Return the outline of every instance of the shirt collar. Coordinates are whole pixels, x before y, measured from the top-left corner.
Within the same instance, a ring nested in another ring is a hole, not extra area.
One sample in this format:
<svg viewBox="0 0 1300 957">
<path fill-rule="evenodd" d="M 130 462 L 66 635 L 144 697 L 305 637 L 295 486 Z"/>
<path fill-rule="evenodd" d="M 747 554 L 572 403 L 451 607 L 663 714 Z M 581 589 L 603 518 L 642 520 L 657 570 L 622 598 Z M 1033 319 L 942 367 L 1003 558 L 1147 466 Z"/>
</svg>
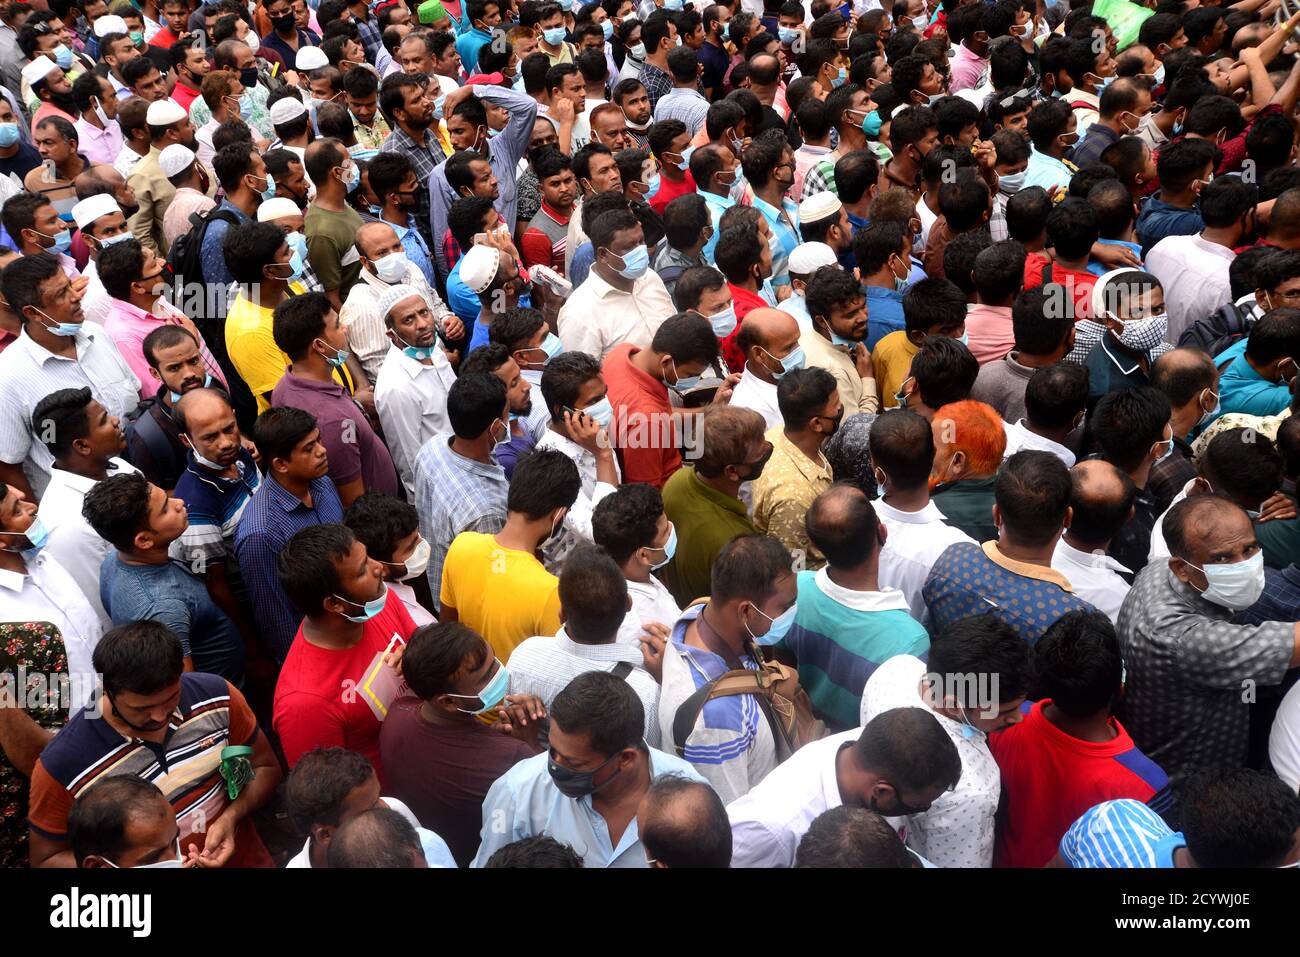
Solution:
<svg viewBox="0 0 1300 957">
<path fill-rule="evenodd" d="M 1118 573 L 1132 574 L 1131 570 L 1106 553 L 1098 551 L 1086 552 L 1069 544 L 1063 535 L 1058 541 L 1056 552 L 1072 564 L 1086 568 L 1107 569 Z"/>
<path fill-rule="evenodd" d="M 567 653 L 575 657 L 601 661 L 634 661 L 638 663 L 642 660 L 639 650 L 633 646 L 612 641 L 604 644 L 586 644 L 577 642 L 568 636 L 566 627 L 562 625 L 554 637 L 556 649 Z"/>
<path fill-rule="evenodd" d="M 777 435 L 775 444 L 790 461 L 806 482 L 812 482 L 819 478 L 829 478 L 831 474 L 830 466 L 823 453 L 819 450 L 817 460 L 811 459 L 781 430 Z"/>
<path fill-rule="evenodd" d="M 1139 370 L 1140 365 L 1137 359 L 1129 357 L 1123 355 L 1123 350 L 1110 341 L 1110 336 L 1104 333 L 1100 343 L 1105 354 L 1116 367 L 1126 375 L 1130 375 Z"/>
<path fill-rule="evenodd" d="M 1054 584 L 1068 592 L 1074 591 L 1069 581 L 1057 571 L 1048 567 L 1021 562 L 1010 558 L 1001 553 L 997 541 L 987 541 L 981 547 L 986 557 L 1000 567 L 1019 576 L 1030 578 Z"/>
<path fill-rule="evenodd" d="M 837 584 L 829 578 L 828 569 L 824 566 L 814 574 L 814 581 L 818 589 L 829 598 L 855 611 L 868 612 L 879 612 L 893 610 L 908 612 L 909 608 L 906 598 L 900 590 L 886 587 L 878 591 L 862 591 L 850 589 Z"/>
<path fill-rule="evenodd" d="M 944 521 L 944 515 L 932 501 L 927 501 L 926 505 L 919 511 L 911 512 L 901 510 L 885 502 L 883 498 L 879 498 L 872 503 L 876 511 L 885 517 L 900 523 L 921 525 Z"/>
<path fill-rule="evenodd" d="M 16 593 L 20 593 L 24 586 L 27 576 L 23 574 L 7 569 L 0 569 L 0 586 Z"/>
</svg>

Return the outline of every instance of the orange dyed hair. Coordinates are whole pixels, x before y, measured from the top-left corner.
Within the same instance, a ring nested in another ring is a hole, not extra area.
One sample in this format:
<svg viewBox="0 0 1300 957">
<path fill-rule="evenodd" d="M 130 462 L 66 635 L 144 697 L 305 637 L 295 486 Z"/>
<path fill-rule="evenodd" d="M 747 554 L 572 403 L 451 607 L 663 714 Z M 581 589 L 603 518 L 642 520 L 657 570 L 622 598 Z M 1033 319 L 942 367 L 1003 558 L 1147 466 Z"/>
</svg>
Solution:
<svg viewBox="0 0 1300 957">
<path fill-rule="evenodd" d="M 939 436 L 945 444 L 964 453 L 970 466 L 969 478 L 987 477 L 996 474 L 1005 452 L 1006 438 L 1002 420 L 996 411 L 986 404 L 971 399 L 943 405 L 934 413 L 933 422 L 940 425 Z"/>
</svg>

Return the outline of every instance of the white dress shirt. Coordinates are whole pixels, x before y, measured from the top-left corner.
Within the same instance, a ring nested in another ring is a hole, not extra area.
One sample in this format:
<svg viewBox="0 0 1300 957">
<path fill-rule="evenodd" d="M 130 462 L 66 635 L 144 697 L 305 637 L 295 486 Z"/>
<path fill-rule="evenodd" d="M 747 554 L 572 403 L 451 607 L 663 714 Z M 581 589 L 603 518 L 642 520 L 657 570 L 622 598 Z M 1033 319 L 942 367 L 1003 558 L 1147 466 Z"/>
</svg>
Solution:
<svg viewBox="0 0 1300 957">
<path fill-rule="evenodd" d="M 526 639 L 514 648 L 507 663 L 510 674 L 510 694 L 531 694 L 537 696 L 548 710 L 554 700 L 574 678 L 591 671 L 610 671 L 622 661 L 634 667 L 623 680 L 635 691 L 643 706 L 645 714 L 644 733 L 646 744 L 658 749 L 660 740 L 658 712 L 659 685 L 644 668 L 644 660 L 639 647 L 616 641 L 603 644 L 585 644 L 576 642 L 568 636 L 566 627 L 562 626 L 555 636 L 536 636 Z"/>
<path fill-rule="evenodd" d="M 51 469 L 50 481 L 39 503 L 38 516 L 50 533 L 43 552 L 56 560 L 75 582 L 96 614 L 103 630 L 112 628 L 111 616 L 104 609 L 100 596 L 100 570 L 104 559 L 114 551 L 113 547 L 96 533 L 82 515 L 82 506 L 86 493 L 98 483 L 92 479 L 56 467 Z M 114 457 L 109 462 L 109 475 L 134 474 L 139 471 L 124 460 Z"/>
<path fill-rule="evenodd" d="M 615 289 L 593 268 L 584 282 L 576 288 L 560 310 L 557 322 L 557 333 L 567 351 L 586 352 L 602 362 L 615 346 L 628 342 L 640 348 L 649 348 L 654 335 L 663 321 L 676 312 L 662 279 L 650 269 L 635 281 L 630 292 Z"/>
<path fill-rule="evenodd" d="M 0 460 L 10 464 L 22 463 L 33 492 L 40 497 L 48 483 L 53 457 L 44 444 L 35 440 L 31 427 L 31 417 L 36 405 L 46 396 L 59 389 L 90 387 L 93 397 L 101 403 L 110 415 L 122 419 L 139 404 L 140 383 L 103 327 L 87 320 L 75 337 L 75 359 L 55 355 L 33 341 L 25 330 L 0 355 Z"/>
<path fill-rule="evenodd" d="M 1148 557 L 1148 563 L 1170 558 L 1171 554 L 1163 533 L 1163 524 L 1165 518 L 1173 507 L 1187 498 L 1191 491 L 1196 487 L 1198 479 L 1194 478 L 1187 481 L 1181 490 L 1172 499 L 1167 509 L 1157 519 L 1152 529 Z"/>
<path fill-rule="evenodd" d="M 1130 573 L 1129 569 L 1104 552 L 1085 552 L 1069 544 L 1063 535 L 1058 541 L 1051 562 L 1051 567 L 1065 576 L 1069 581 L 1074 594 L 1081 599 L 1090 603 L 1116 623 L 1121 606 L 1130 589 L 1130 585 L 1119 573 Z"/>
<path fill-rule="evenodd" d="M 926 812 L 909 816 L 906 834 L 908 846 L 939 867 L 988 868 L 992 866 L 994 839 L 994 819 L 1000 796 L 1000 771 L 987 745 L 987 734 L 929 709 L 952 740 L 962 761 L 961 777 L 956 788 L 940 795 Z M 866 683 L 859 715 L 864 726 L 878 714 L 896 707 L 929 707 L 920 695 L 919 684 L 927 669 L 926 664 L 914 656 L 898 655 L 878 667 Z"/>
<path fill-rule="evenodd" d="M 1166 341 L 1175 345 L 1184 331 L 1198 321 L 1211 315 L 1221 306 L 1233 299 L 1228 271 L 1236 255 L 1231 249 L 1208 241 L 1197 234 L 1168 236 L 1156 243 L 1146 256 L 1145 269 L 1158 278 L 1163 288 L 1168 319 Z"/>
<path fill-rule="evenodd" d="M 671 628 L 681 614 L 681 610 L 666 587 L 652 574 L 648 583 L 642 583 L 629 580 L 625 583 L 633 606 L 625 617 L 616 639 L 620 643 L 628 643 L 639 648 L 639 640 L 646 624 L 656 622 Z"/>
<path fill-rule="evenodd" d="M 598 480 L 596 455 L 552 429 L 548 429 L 536 443 L 535 450 L 554 449 L 561 451 L 577 465 L 582 483 L 577 499 L 564 518 L 561 532 L 543 548 L 544 565 L 557 576 L 564 560 L 580 540 L 593 541 L 592 514 L 595 506 L 607 496 L 617 491 L 615 486 Z M 615 457 L 614 468 L 621 482 L 621 473 Z"/>
<path fill-rule="evenodd" d="M 386 333 L 387 328 L 379 307 L 380 296 L 392 287 L 362 266 L 358 281 L 352 288 L 340 311 L 340 324 L 345 328 L 349 349 L 354 353 L 372 384 L 376 381 L 380 366 L 392 344 Z M 453 314 L 438 295 L 430 286 L 419 268 L 408 261 L 407 276 L 399 283 L 415 287 L 425 298 L 435 318 L 441 322 Z"/>
<path fill-rule="evenodd" d="M 974 542 L 966 533 L 944 523 L 943 515 L 931 501 L 918 512 L 901 511 L 878 497 L 873 503 L 877 516 L 886 529 L 887 537 L 880 554 L 879 585 L 883 588 L 896 588 L 904 594 L 911 616 L 928 628 L 929 613 L 922 595 L 922 588 L 934 563 L 949 546 L 961 542 Z"/>
<path fill-rule="evenodd" d="M 81 301 L 81 305 L 86 319 L 101 326 L 105 324 L 112 309 L 112 299 L 107 292 L 98 274 L 96 261 L 92 257 L 81 274 L 89 280 Z"/>
<path fill-rule="evenodd" d="M 432 436 L 452 430 L 447 413 L 447 396 L 456 376 L 441 346 L 434 346 L 430 365 L 408 356 L 395 345 L 390 345 L 374 381 L 374 397 L 383 431 L 395 466 L 410 501 L 414 501 L 415 463 L 420 449 Z"/>
<path fill-rule="evenodd" d="M 1276 714 L 1270 734 L 1268 747 L 1270 761 L 1276 774 L 1293 792 L 1300 787 L 1300 683 L 1293 686 L 1283 699 Z"/>
<path fill-rule="evenodd" d="M 763 416 L 765 421 L 765 430 L 784 426 L 784 421 L 780 413 L 777 400 L 777 385 L 763 380 L 753 373 L 747 362 L 740 379 L 735 387 L 730 402 L 730 406 L 752 409 Z"/>
<path fill-rule="evenodd" d="M 854 728 L 805 745 L 745 794 L 734 801 L 726 808 L 732 829 L 732 868 L 789 868 L 794 866 L 796 851 L 803 836 L 819 815 L 842 805 L 836 770 L 836 758 L 841 748 L 856 742 L 863 733 L 862 728 Z M 906 819 L 890 817 L 889 822 L 898 828 Z"/>
<path fill-rule="evenodd" d="M 27 574 L 0 569 L 0 621 L 50 622 L 60 630 L 64 642 L 71 685 L 73 711 L 89 702 L 95 689 L 95 673 L 91 656 L 102 634 L 98 617 L 69 573 L 51 556 L 42 551 L 27 559 Z"/>
<path fill-rule="evenodd" d="M 434 623 L 438 620 L 422 605 L 418 601 L 412 586 L 404 582 L 388 582 L 388 588 L 396 594 L 413 620 L 417 628 Z"/>
<path fill-rule="evenodd" d="M 403 802 L 391 797 L 382 797 L 381 801 L 392 810 L 398 813 L 414 826 L 419 837 L 427 866 L 431 869 L 442 868 L 455 869 L 457 865 L 446 842 L 437 834 L 421 826 L 415 815 Z M 311 841 L 309 836 L 300 852 L 287 862 L 285 869 L 312 868 L 310 855 Z"/>
<path fill-rule="evenodd" d="M 1076 460 L 1075 454 L 1065 446 L 1031 431 L 1025 425 L 1025 420 L 1021 419 L 1014 423 L 1003 423 L 1006 436 L 1006 448 L 1004 454 L 1004 459 L 1022 450 L 1036 450 L 1050 452 L 1062 460 L 1067 468 L 1072 468 Z"/>
</svg>

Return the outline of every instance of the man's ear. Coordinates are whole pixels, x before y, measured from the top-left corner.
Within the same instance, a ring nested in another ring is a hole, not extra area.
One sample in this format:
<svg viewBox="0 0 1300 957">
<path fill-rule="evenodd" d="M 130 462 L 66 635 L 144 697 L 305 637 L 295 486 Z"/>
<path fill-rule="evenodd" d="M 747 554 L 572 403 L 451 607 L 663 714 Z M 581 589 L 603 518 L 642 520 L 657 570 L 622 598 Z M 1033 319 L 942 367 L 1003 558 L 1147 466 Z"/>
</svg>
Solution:
<svg viewBox="0 0 1300 957">
<path fill-rule="evenodd" d="M 328 847 L 336 829 L 334 825 L 315 824 L 311 826 L 310 832 L 313 842 L 323 847 Z"/>
<path fill-rule="evenodd" d="M 1000 527 L 1002 522 L 1002 514 L 999 506 L 995 503 L 992 507 L 992 517 L 994 525 Z"/>
</svg>

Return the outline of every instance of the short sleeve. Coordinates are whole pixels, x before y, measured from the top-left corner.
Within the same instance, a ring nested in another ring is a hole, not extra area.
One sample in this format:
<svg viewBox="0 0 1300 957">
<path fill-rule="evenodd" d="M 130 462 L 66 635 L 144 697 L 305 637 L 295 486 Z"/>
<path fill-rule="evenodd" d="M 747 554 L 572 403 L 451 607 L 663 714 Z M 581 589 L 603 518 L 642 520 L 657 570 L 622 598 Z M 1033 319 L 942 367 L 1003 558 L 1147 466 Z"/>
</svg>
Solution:
<svg viewBox="0 0 1300 957">
<path fill-rule="evenodd" d="M 239 690 L 227 682 L 228 693 L 230 697 L 229 718 L 229 739 L 232 744 L 250 746 L 256 738 L 259 731 L 258 721 L 246 699 Z"/>
<path fill-rule="evenodd" d="M 32 828 L 51 840 L 66 840 L 68 815 L 73 803 L 71 795 L 65 787 L 48 773 L 42 761 L 38 759 L 34 767 L 30 787 L 28 823 Z"/>
</svg>

